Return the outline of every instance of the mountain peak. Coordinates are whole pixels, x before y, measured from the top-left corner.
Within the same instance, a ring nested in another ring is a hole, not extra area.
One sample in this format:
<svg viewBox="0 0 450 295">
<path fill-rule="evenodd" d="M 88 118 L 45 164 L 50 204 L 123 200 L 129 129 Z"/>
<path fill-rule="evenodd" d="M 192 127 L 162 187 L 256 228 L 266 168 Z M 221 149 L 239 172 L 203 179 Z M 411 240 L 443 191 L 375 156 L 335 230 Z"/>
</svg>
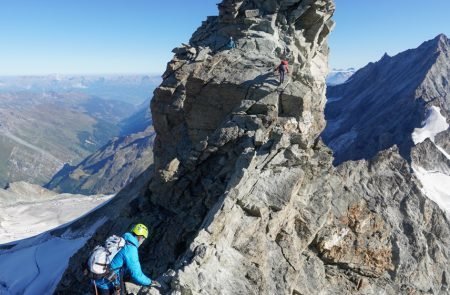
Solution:
<svg viewBox="0 0 450 295">
<path fill-rule="evenodd" d="M 445 48 L 445 49 L 449 49 L 450 47 L 450 41 L 446 35 L 444 34 L 440 34 L 433 40 L 436 40 L 439 50 L 440 48 L 441 50 Z"/>
<path fill-rule="evenodd" d="M 434 38 L 430 40 L 423 43 L 419 48 L 423 46 L 431 49 L 434 51 L 448 51 L 450 47 L 450 41 L 446 35 L 444 34 L 439 34 Z"/>
<path fill-rule="evenodd" d="M 380 60 L 381 61 L 388 60 L 392 57 L 387 53 L 384 53 L 384 54 Z"/>
<path fill-rule="evenodd" d="M 444 34 L 442 33 L 438 35 L 433 39 L 436 40 L 439 42 L 448 42 L 449 40 L 447 36 Z"/>
</svg>

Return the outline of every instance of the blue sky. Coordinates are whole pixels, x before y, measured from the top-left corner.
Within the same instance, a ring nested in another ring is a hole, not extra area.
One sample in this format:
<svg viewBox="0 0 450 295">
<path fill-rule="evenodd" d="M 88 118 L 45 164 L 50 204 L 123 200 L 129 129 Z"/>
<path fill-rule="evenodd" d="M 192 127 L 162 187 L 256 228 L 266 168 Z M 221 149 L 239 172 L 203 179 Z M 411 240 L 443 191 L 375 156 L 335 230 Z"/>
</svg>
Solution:
<svg viewBox="0 0 450 295">
<path fill-rule="evenodd" d="M 353 66 L 359 68 L 370 62 L 379 60 L 386 51 L 391 56 L 408 49 L 417 47 L 423 42 L 443 33 L 450 37 L 450 0 L 335 0 L 336 6 L 336 12 L 334 18 L 336 25 L 335 29 L 330 36 L 329 43 L 331 48 L 330 67 L 344 68 Z"/>
<path fill-rule="evenodd" d="M 161 73 L 172 56 L 171 49 L 188 40 L 193 32 L 207 16 L 217 14 L 216 4 L 219 0 L 80 0 L 73 1 L 53 0 L 0 0 L 0 75 L 28 74 L 69 73 Z M 444 33 L 450 36 L 450 0 L 430 0 L 426 1 L 410 0 L 336 0 L 337 10 L 335 15 L 336 27 L 330 38 L 331 55 L 330 66 L 335 68 L 360 67 L 371 61 L 376 61 L 386 52 L 392 55 L 404 50 L 415 47 L 440 33 Z"/>
</svg>

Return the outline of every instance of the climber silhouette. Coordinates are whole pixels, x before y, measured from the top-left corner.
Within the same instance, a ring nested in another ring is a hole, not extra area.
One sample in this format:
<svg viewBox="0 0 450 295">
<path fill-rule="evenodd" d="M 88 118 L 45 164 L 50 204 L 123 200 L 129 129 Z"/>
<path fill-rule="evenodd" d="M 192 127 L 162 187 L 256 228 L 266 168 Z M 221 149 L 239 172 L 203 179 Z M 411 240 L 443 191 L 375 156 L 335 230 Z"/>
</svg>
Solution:
<svg viewBox="0 0 450 295">
<path fill-rule="evenodd" d="M 285 78 L 285 74 L 288 73 L 289 73 L 288 64 L 289 63 L 285 60 L 282 60 L 280 64 L 279 64 L 275 70 L 276 71 L 278 70 L 280 76 L 280 80 L 279 85 L 280 85 L 284 82 Z"/>
</svg>

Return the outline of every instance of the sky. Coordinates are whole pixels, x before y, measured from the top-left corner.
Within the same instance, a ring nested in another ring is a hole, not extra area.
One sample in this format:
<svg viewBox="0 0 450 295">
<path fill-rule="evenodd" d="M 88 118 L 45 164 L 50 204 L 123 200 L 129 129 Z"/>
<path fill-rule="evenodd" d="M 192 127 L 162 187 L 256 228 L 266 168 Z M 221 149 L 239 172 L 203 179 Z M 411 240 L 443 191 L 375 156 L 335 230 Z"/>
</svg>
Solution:
<svg viewBox="0 0 450 295">
<path fill-rule="evenodd" d="M 88 74 L 131 73 L 162 74 L 166 64 L 172 57 L 171 50 L 183 42 L 187 42 L 194 31 L 208 15 L 217 15 L 216 3 L 221 0 L 78 0 L 74 1 L 50 0 L 0 0 L 0 75 L 32 75 L 58 73 L 63 74 Z M 421 0 L 335 0 L 337 8 L 334 18 L 337 24 L 328 41 L 331 49 L 330 68 L 362 67 L 369 62 L 378 60 L 386 52 L 391 55 L 413 48 L 441 33 L 450 36 L 450 20 L 448 16 L 450 9 L 450 0 L 427 0 L 426 4 Z"/>
<path fill-rule="evenodd" d="M 408 49 L 415 48 L 425 41 L 432 39 L 443 32 L 450 38 L 450 0 L 335 0 L 336 10 L 334 17 L 336 25 L 329 38 L 330 52 L 330 68 L 364 67 L 367 63 L 379 60 L 385 52 L 392 56 Z"/>
</svg>

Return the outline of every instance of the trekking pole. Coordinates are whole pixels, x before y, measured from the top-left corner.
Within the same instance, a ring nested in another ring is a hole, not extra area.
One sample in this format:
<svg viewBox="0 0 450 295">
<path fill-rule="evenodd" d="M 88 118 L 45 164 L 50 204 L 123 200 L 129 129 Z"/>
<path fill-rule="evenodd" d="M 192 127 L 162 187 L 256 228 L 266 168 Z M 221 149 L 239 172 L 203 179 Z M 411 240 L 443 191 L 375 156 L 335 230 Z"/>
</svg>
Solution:
<svg viewBox="0 0 450 295">
<path fill-rule="evenodd" d="M 95 295 L 99 295 L 98 292 L 97 287 L 95 281 L 96 280 L 92 280 L 94 286 L 95 294 Z"/>
</svg>

